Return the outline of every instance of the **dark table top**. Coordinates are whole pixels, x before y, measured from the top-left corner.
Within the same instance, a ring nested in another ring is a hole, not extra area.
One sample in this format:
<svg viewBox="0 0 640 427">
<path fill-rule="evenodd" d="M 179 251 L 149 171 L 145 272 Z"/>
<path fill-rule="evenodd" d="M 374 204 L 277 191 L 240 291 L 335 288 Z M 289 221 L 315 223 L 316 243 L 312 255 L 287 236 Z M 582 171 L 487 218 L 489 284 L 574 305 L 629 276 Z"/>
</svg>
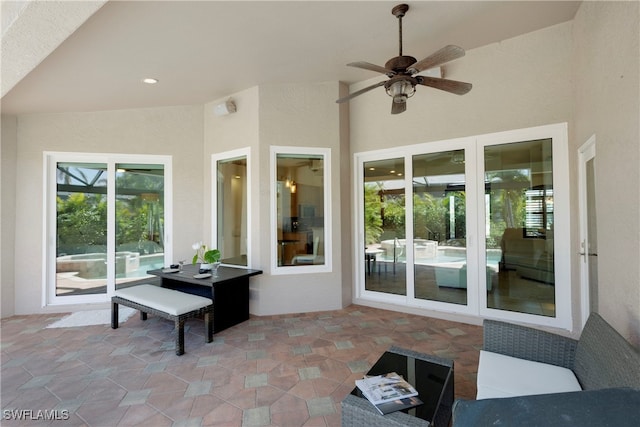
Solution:
<svg viewBox="0 0 640 427">
<path fill-rule="evenodd" d="M 452 367 L 442 363 L 435 357 L 429 360 L 399 354 L 392 351 L 386 351 L 366 374 L 372 376 L 395 372 L 404 377 L 409 383 L 415 387 L 423 404 L 415 408 L 403 411 L 417 417 L 432 422 L 444 388 L 447 381 L 453 381 Z M 357 387 L 350 394 L 366 399 Z"/>
<path fill-rule="evenodd" d="M 197 279 L 192 276 L 198 274 L 199 265 L 193 265 L 189 264 L 183 266 L 183 270 L 181 271 L 170 273 L 166 273 L 161 269 L 150 270 L 146 273 L 159 277 L 194 284 L 211 287 L 218 283 L 223 283 L 232 280 L 244 277 L 249 277 L 262 274 L 262 270 L 220 266 L 217 271 L 217 274 L 213 275 L 209 278 Z"/>
</svg>

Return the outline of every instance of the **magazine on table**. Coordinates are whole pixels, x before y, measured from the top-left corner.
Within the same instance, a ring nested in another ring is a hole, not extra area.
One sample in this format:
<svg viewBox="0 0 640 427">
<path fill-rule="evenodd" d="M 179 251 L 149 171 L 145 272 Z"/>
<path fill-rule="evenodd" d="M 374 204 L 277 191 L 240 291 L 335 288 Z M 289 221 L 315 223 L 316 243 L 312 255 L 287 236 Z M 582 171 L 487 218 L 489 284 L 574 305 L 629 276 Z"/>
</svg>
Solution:
<svg viewBox="0 0 640 427">
<path fill-rule="evenodd" d="M 366 377 L 360 380 L 356 380 L 356 385 L 361 391 L 364 396 L 383 414 L 413 407 L 424 403 L 417 397 L 418 391 L 412 386 L 401 376 L 394 372 L 382 375 Z"/>
<path fill-rule="evenodd" d="M 424 403 L 417 396 L 413 396 L 384 403 L 373 405 L 381 414 L 385 415 L 393 412 L 412 408 L 420 405 Z"/>
</svg>

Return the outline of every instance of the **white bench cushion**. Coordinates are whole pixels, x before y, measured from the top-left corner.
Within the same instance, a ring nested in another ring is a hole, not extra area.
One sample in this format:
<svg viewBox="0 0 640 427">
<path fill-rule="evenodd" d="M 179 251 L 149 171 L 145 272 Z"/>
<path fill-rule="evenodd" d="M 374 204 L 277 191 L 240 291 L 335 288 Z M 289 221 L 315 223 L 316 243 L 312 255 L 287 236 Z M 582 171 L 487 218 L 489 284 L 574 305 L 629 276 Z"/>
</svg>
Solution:
<svg viewBox="0 0 640 427">
<path fill-rule="evenodd" d="M 582 390 L 580 385 L 574 374 L 570 369 L 538 362 L 529 361 L 500 354 L 481 350 L 477 378 L 477 399 L 498 398 L 542 394 L 576 391 Z"/>
<path fill-rule="evenodd" d="M 174 290 L 159 287 L 153 285 L 145 284 L 122 289 L 115 291 L 115 295 L 119 297 L 166 313 L 172 315 L 179 315 L 206 307 L 213 303 L 211 299 Z"/>
</svg>

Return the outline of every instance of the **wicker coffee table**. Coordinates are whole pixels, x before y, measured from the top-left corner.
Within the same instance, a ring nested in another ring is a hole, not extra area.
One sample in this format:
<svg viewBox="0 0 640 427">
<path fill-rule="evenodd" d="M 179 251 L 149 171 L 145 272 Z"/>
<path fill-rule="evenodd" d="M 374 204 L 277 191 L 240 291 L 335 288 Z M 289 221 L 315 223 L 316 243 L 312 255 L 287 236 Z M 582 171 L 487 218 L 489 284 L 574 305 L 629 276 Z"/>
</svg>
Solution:
<svg viewBox="0 0 640 427">
<path fill-rule="evenodd" d="M 392 346 L 388 351 L 384 353 L 366 375 L 377 375 L 395 372 L 401 375 L 419 391 L 419 398 L 424 402 L 420 406 L 403 411 L 394 412 L 386 415 L 381 415 L 369 401 L 361 395 L 359 389 L 355 388 L 342 402 L 342 426 L 352 426 L 356 427 L 367 426 L 396 426 L 447 427 L 451 418 L 451 411 L 454 398 L 454 377 L 453 360 L 428 355 Z"/>
</svg>

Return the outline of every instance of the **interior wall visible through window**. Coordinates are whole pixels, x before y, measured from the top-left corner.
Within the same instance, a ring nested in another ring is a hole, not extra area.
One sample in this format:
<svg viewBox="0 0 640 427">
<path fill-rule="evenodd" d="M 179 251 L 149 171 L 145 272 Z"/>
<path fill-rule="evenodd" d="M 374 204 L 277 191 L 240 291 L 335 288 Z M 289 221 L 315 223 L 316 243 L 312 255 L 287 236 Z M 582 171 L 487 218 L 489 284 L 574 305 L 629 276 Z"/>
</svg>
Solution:
<svg viewBox="0 0 640 427">
<path fill-rule="evenodd" d="M 272 187 L 275 196 L 273 210 L 275 219 L 272 232 L 274 249 L 274 270 L 280 273 L 323 271 L 330 269 L 329 254 L 331 244 L 328 231 L 329 193 L 329 151 L 324 149 L 300 149 L 287 147 L 290 151 L 273 149 L 273 178 Z"/>
<path fill-rule="evenodd" d="M 215 161 L 216 190 L 214 211 L 215 215 L 215 238 L 216 246 L 221 252 L 221 262 L 228 265 L 249 266 L 249 217 L 248 178 L 249 174 L 248 159 L 248 154 L 226 153 L 219 156 L 223 157 Z"/>
</svg>

